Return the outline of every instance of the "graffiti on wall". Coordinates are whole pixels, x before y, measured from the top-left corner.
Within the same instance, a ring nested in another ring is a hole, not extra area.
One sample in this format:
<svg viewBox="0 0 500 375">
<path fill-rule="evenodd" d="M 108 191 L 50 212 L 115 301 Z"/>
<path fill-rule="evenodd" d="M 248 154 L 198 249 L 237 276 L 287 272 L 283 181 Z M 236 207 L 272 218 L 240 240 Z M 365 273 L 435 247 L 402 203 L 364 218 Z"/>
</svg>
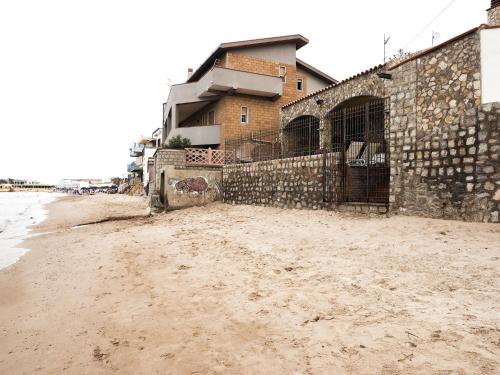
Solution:
<svg viewBox="0 0 500 375">
<path fill-rule="evenodd" d="M 210 177 L 205 177 L 200 176 L 196 177 L 192 177 L 183 179 L 175 178 L 176 177 L 168 179 L 168 184 L 173 190 L 175 194 L 186 195 L 194 198 L 197 197 L 201 197 L 203 201 L 213 201 L 220 200 L 222 196 L 222 192 L 221 185 L 218 179 Z"/>
<path fill-rule="evenodd" d="M 176 191 L 184 193 L 188 193 L 195 192 L 200 194 L 207 191 L 209 185 L 207 181 L 204 177 L 195 177 L 193 178 L 188 178 L 175 182 L 174 187 Z"/>
</svg>

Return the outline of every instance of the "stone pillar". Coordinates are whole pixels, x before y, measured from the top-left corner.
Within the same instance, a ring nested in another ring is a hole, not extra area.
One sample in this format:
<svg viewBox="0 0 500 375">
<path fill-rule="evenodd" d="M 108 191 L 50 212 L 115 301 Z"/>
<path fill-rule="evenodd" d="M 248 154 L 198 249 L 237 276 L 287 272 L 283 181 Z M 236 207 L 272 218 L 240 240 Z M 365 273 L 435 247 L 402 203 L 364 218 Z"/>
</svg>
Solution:
<svg viewBox="0 0 500 375">
<path fill-rule="evenodd" d="M 488 10 L 488 25 L 493 26 L 500 26 L 500 0 L 491 0 L 491 6 Z"/>
</svg>

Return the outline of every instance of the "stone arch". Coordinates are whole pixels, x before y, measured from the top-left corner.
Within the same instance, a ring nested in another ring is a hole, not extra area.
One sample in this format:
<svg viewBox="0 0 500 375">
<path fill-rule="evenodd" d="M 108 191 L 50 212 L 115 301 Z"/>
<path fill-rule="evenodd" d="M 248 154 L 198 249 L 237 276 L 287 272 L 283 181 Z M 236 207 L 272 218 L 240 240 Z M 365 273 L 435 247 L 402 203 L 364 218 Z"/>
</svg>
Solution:
<svg viewBox="0 0 500 375">
<path fill-rule="evenodd" d="M 286 157 L 313 155 L 319 153 L 320 147 L 320 120 L 318 117 L 310 115 L 302 115 L 297 117 L 285 124 L 282 130 L 282 142 L 283 152 Z"/>
<path fill-rule="evenodd" d="M 346 141 L 344 138 L 344 129 L 343 124 L 344 118 L 347 122 L 347 142 L 354 141 L 361 141 L 367 135 L 364 128 L 366 125 L 366 116 L 376 126 L 384 126 L 384 116 L 385 112 L 383 108 L 380 112 L 373 109 L 383 104 L 383 98 L 373 95 L 358 95 L 340 102 L 328 112 L 325 117 L 329 130 L 329 141 L 332 151 L 336 152 L 341 151 L 341 146 Z"/>
</svg>

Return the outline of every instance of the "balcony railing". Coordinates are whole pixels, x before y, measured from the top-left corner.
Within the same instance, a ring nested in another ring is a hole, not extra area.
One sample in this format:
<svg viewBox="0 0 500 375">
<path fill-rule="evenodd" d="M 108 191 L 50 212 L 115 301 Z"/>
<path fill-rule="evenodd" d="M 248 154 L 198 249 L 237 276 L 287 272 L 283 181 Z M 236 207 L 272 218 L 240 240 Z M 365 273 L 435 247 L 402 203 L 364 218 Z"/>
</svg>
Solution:
<svg viewBox="0 0 500 375">
<path fill-rule="evenodd" d="M 214 150 L 210 148 L 206 149 L 190 148 L 185 149 L 186 153 L 186 164 L 193 166 L 221 166 L 226 164 L 230 164 L 234 163 L 234 157 L 235 155 L 233 151 L 218 150 Z"/>
<path fill-rule="evenodd" d="M 130 156 L 132 157 L 141 156 L 144 151 L 145 146 L 143 144 L 139 144 L 135 143 L 130 147 Z"/>
<path fill-rule="evenodd" d="M 134 172 L 141 171 L 143 169 L 142 165 L 137 165 L 137 163 L 135 162 L 131 162 L 133 163 L 127 164 L 127 171 L 130 172 Z"/>
</svg>

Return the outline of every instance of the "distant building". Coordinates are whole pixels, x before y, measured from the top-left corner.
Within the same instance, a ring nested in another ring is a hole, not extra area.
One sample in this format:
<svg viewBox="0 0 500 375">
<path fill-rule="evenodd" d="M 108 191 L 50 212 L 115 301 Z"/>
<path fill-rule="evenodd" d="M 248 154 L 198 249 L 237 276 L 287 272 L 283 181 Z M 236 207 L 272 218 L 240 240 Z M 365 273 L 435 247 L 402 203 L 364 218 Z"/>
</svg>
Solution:
<svg viewBox="0 0 500 375">
<path fill-rule="evenodd" d="M 143 182 L 144 188 L 148 184 L 150 175 L 148 169 L 148 161 L 153 159 L 153 157 L 156 151 L 162 145 L 162 128 L 158 128 L 152 133 L 151 137 L 147 136 L 141 136 L 137 142 L 133 143 L 129 150 L 130 151 L 130 155 L 134 160 L 128 164 L 127 169 L 131 178 L 138 178 Z"/>
</svg>

